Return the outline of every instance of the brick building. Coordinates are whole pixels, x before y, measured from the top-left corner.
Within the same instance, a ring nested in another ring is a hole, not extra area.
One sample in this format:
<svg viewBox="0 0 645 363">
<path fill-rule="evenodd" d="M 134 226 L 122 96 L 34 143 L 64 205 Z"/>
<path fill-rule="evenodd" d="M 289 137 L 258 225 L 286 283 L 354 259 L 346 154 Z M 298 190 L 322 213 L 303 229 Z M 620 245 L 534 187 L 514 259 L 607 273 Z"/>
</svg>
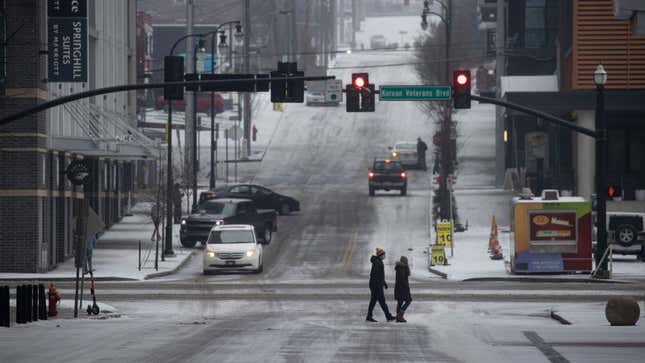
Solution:
<svg viewBox="0 0 645 363">
<path fill-rule="evenodd" d="M 136 129 L 136 99 L 133 92 L 110 94 L 77 101 L 26 117 L 0 127 L 0 219 L 0 272 L 36 272 L 50 270 L 73 254 L 74 221 L 78 214 L 80 200 L 87 199 L 108 227 L 124 215 L 138 188 L 153 182 L 154 161 L 158 156 L 158 147 Z M 0 54 L 3 60 L 0 75 L 0 115 L 8 115 L 69 94 L 120 84 L 135 83 L 136 71 L 135 42 L 135 0 L 80 1 L 87 10 L 87 78 L 85 82 L 52 82 L 48 80 L 48 2 L 37 0 L 1 0 L 0 5 Z M 90 167 L 90 181 L 83 186 L 72 186 L 63 174 L 66 168 L 74 159 L 84 159 Z"/>
</svg>

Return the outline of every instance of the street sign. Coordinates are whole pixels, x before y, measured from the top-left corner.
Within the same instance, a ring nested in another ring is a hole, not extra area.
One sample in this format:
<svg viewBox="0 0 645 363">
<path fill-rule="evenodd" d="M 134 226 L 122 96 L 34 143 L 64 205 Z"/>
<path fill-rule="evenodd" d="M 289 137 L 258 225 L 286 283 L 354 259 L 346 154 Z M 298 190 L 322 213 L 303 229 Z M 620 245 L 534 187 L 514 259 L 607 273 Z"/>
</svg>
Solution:
<svg viewBox="0 0 645 363">
<path fill-rule="evenodd" d="M 88 43 L 87 0 L 50 0 L 47 4 L 48 18 L 47 22 L 48 50 L 47 54 L 48 64 L 48 82 L 88 82 L 88 58 L 89 48 Z"/>
<path fill-rule="evenodd" d="M 440 100 L 451 100 L 451 86 L 430 86 L 408 85 L 384 85 L 379 87 L 379 101 L 407 101 Z"/>
<path fill-rule="evenodd" d="M 440 245 L 434 245 L 432 246 L 431 247 L 431 266 L 436 265 L 447 265 L 448 263 L 445 252 L 444 246 Z"/>
<path fill-rule="evenodd" d="M 327 102 L 342 102 L 342 80 L 327 80 L 326 83 L 325 96 Z"/>
<path fill-rule="evenodd" d="M 445 220 L 437 223 L 437 244 L 443 246 L 450 245 L 452 242 L 451 226 L 451 222 Z"/>
</svg>

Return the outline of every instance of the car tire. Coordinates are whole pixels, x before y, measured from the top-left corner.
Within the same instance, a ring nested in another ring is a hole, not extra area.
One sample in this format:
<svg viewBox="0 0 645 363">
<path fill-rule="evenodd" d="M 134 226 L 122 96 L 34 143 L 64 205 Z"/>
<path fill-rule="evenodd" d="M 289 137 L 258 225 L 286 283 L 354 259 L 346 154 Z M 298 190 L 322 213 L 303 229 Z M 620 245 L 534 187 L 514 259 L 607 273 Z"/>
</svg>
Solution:
<svg viewBox="0 0 645 363">
<path fill-rule="evenodd" d="M 183 247 L 190 248 L 194 248 L 197 242 L 198 241 L 188 241 L 181 239 L 180 242 Z"/>
<path fill-rule="evenodd" d="M 370 187 L 369 190 L 369 194 L 370 196 L 374 196 L 375 194 L 375 189 Z"/>
<path fill-rule="evenodd" d="M 263 271 L 263 262 L 261 259 L 258 269 L 254 270 L 254 273 L 257 274 L 262 273 Z"/>
<path fill-rule="evenodd" d="M 291 213 L 291 208 L 289 204 L 287 203 L 283 203 L 280 207 L 279 213 L 282 215 L 287 215 Z"/>
<path fill-rule="evenodd" d="M 407 192 L 407 188 L 404 188 L 400 190 L 401 197 L 402 196 L 406 196 Z"/>
<path fill-rule="evenodd" d="M 615 236 L 616 242 L 623 246 L 630 247 L 637 239 L 637 233 L 636 229 L 632 225 L 624 224 L 626 225 L 621 225 L 617 228 L 615 232 Z"/>
</svg>

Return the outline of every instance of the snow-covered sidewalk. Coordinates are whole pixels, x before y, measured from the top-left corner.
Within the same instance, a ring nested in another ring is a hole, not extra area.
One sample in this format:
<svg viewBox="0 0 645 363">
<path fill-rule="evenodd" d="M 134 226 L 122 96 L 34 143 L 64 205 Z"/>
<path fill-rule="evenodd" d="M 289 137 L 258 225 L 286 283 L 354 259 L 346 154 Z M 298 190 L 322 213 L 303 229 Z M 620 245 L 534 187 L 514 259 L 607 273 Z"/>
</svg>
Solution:
<svg viewBox="0 0 645 363">
<path fill-rule="evenodd" d="M 95 279 L 117 279 L 141 280 L 173 273 L 181 267 L 183 263 L 187 262 L 194 250 L 182 248 L 179 242 L 179 225 L 173 225 L 173 249 L 176 255 L 161 261 L 161 256 L 163 252 L 163 239 L 159 244 L 159 258 L 158 271 L 154 269 L 155 253 L 155 245 L 150 241 L 154 227 L 148 215 L 140 214 L 125 217 L 107 230 L 100 238 L 93 253 L 93 264 Z M 0 280 L 36 280 L 49 279 L 60 280 L 75 279 L 76 269 L 74 265 L 74 258 L 70 258 L 55 269 L 45 273 L 0 273 Z M 142 260 L 146 260 L 139 271 L 139 240 L 142 245 Z"/>
</svg>

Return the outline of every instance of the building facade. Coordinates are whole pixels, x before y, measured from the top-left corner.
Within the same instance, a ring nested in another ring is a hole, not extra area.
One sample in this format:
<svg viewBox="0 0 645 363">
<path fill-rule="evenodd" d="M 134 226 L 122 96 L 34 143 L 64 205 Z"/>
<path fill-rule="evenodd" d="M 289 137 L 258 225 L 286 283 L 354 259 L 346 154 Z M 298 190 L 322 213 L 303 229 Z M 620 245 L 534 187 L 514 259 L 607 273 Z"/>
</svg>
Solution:
<svg viewBox="0 0 645 363">
<path fill-rule="evenodd" d="M 614 0 L 580 0 L 564 1 L 538 0 L 517 0 L 507 4 L 505 75 L 502 79 L 502 93 L 505 99 L 545 111 L 591 129 L 595 128 L 596 86 L 592 75 L 598 64 L 602 64 L 608 73 L 605 102 L 609 150 L 607 175 L 609 184 L 622 191 L 620 199 L 634 201 L 637 190 L 645 189 L 645 106 L 642 101 L 645 97 L 645 36 L 637 35 L 632 21 L 616 19 L 614 12 Z M 524 186 L 530 186 L 535 193 L 547 188 L 567 190 L 587 198 L 595 192 L 595 143 L 593 139 L 533 117 L 506 110 L 503 121 L 504 129 L 497 132 L 508 134 L 503 157 L 506 170 L 520 170 Z"/>
<path fill-rule="evenodd" d="M 50 270 L 73 255 L 75 222 L 79 215 L 80 200 L 86 199 L 108 227 L 124 216 L 138 189 L 153 181 L 154 163 L 150 161 L 158 158 L 158 147 L 136 129 L 136 97 L 134 92 L 103 95 L 72 102 L 31 115 L 0 127 L 0 168 L 5 171 L 0 178 L 0 272 L 40 272 Z M 0 95 L 0 114 L 8 115 L 66 95 L 104 87 L 136 82 L 135 25 L 135 0 L 94 1 L 80 1 L 87 11 L 87 80 L 83 82 L 49 82 L 48 75 L 48 2 L 36 0 L 2 0 L 0 4 L 2 23 L 4 27 L 0 43 L 4 56 L 4 80 Z M 90 169 L 89 182 L 82 186 L 73 186 L 64 175 L 67 165 L 78 159 L 84 160 Z"/>
</svg>

